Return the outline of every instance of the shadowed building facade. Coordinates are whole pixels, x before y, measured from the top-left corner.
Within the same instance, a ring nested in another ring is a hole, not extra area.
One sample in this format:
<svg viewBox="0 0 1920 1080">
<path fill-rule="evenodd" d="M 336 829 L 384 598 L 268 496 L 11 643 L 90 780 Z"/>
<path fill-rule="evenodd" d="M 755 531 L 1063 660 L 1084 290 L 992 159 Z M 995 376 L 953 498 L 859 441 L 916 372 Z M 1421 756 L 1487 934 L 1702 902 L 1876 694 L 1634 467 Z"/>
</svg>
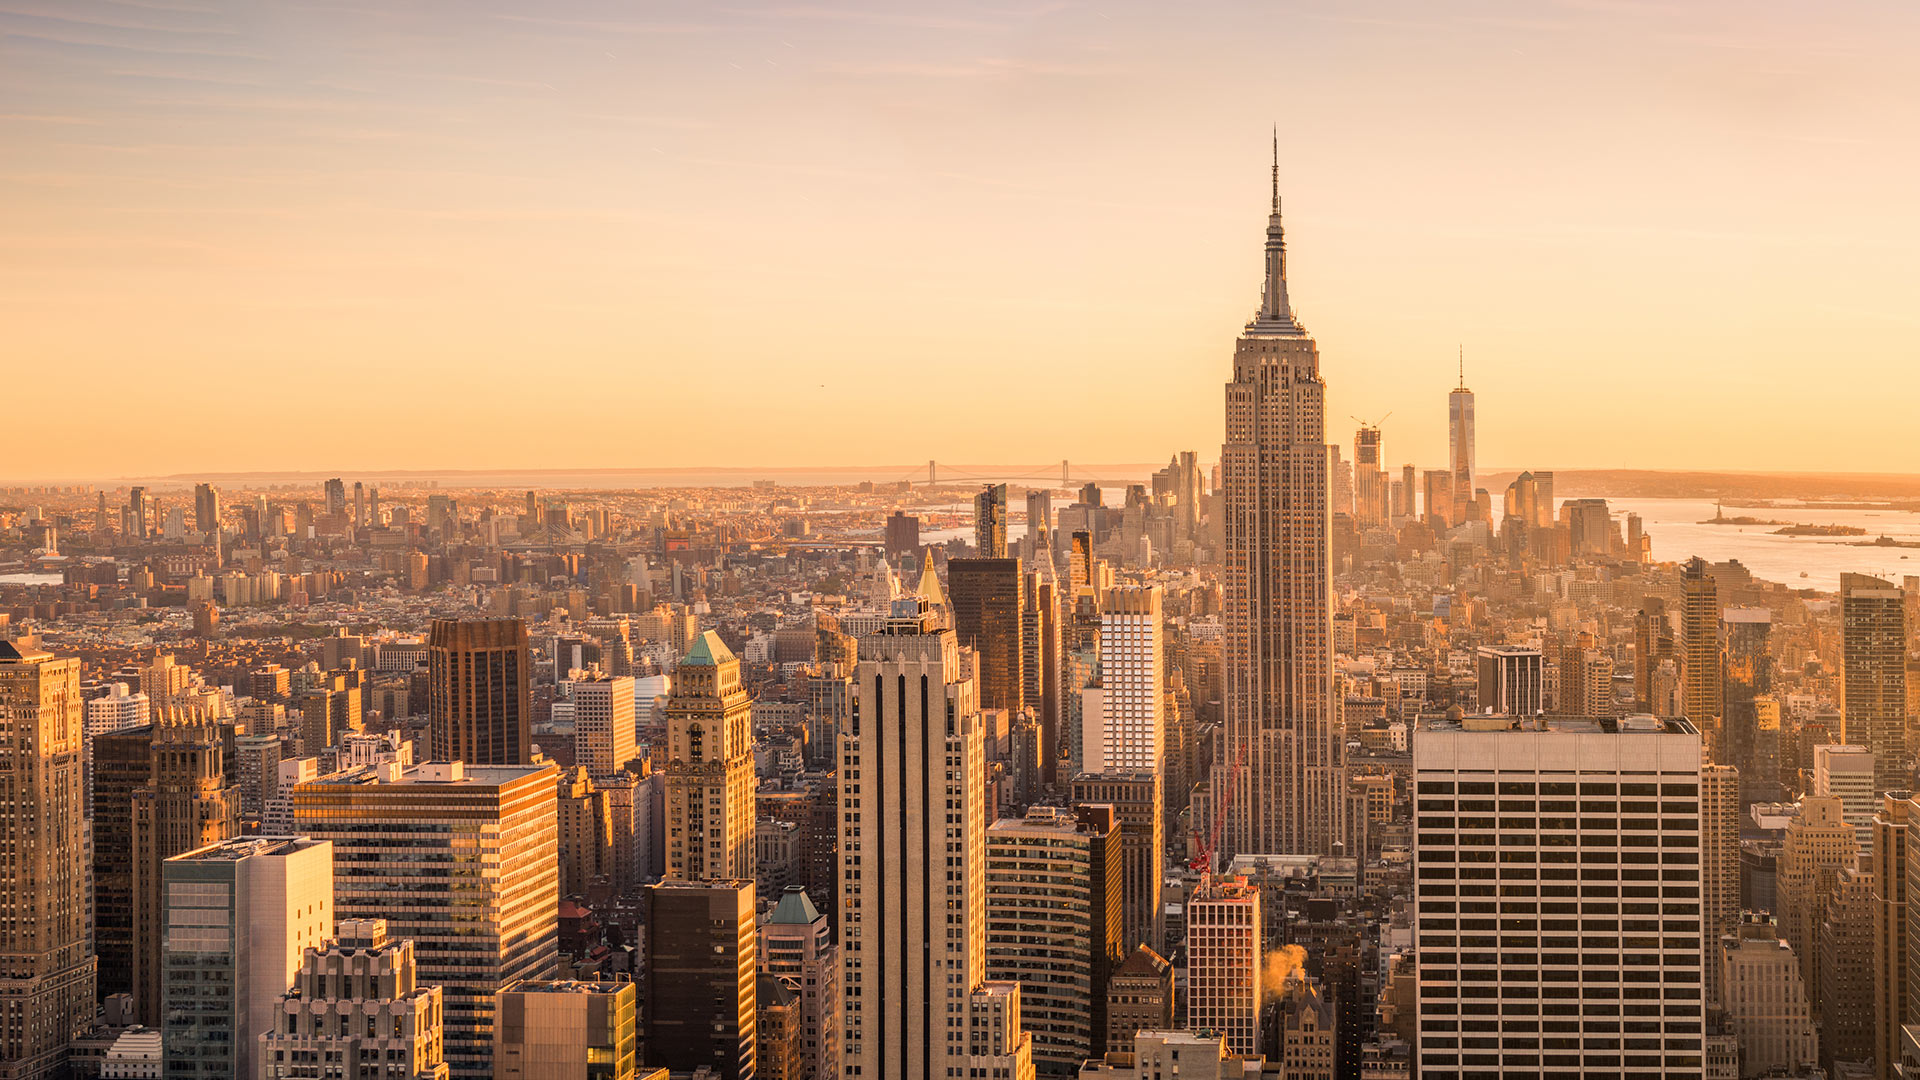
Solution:
<svg viewBox="0 0 1920 1080">
<path fill-rule="evenodd" d="M 519 619 L 491 620 L 434 620 L 429 636 L 429 723 L 433 758 L 445 761 L 461 761 L 477 765 L 528 765 L 531 755 L 530 654 L 525 624 Z"/>
</svg>

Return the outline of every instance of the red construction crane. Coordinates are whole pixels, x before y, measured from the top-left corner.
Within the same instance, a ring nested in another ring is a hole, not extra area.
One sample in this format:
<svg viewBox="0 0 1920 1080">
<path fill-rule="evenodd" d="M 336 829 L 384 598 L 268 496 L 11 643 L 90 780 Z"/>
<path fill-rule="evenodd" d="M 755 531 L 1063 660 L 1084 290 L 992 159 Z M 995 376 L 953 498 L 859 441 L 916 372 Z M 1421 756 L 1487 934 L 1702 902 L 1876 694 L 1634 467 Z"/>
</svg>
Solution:
<svg viewBox="0 0 1920 1080">
<path fill-rule="evenodd" d="M 1196 853 L 1189 865 L 1191 870 L 1212 872 L 1212 857 L 1218 848 L 1224 820 L 1232 805 L 1239 775 L 1244 764 L 1249 742 L 1243 742 L 1225 780 L 1225 789 L 1211 815 L 1210 835 L 1203 839 L 1197 830 L 1193 834 L 1193 840 L 1197 847 Z"/>
</svg>

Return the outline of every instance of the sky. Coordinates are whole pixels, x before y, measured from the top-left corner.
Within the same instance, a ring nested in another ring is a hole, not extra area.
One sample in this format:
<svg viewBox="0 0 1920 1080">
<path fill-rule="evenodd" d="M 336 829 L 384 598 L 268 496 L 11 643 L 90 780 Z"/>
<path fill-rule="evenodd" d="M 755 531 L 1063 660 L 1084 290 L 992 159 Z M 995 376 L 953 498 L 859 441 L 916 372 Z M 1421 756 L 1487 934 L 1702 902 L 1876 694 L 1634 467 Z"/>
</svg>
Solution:
<svg viewBox="0 0 1920 1080">
<path fill-rule="evenodd" d="M 1233 341 L 1258 301 L 1273 131 L 1277 124 L 1294 304 L 1321 347 L 1331 442 L 1382 416 L 1387 461 L 1439 466 L 1458 350 L 1477 398 L 1481 467 L 1637 467 L 1920 472 L 1909 420 L 1920 386 L 1919 5 L 1889 2 L 1524 2 L 838 3 L 168 0 L 0 0 L 0 365 L 11 400 L 0 480 L 51 480 L 256 469 L 853 465 L 913 462 L 1153 461 L 1185 448 L 1217 456 Z"/>
</svg>

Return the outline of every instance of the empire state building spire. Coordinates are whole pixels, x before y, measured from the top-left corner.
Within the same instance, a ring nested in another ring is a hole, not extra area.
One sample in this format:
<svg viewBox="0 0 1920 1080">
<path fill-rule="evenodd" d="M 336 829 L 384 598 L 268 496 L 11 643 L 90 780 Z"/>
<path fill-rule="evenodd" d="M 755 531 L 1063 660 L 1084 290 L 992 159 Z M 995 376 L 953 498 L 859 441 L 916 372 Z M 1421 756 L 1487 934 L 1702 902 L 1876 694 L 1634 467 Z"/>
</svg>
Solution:
<svg viewBox="0 0 1920 1080">
<path fill-rule="evenodd" d="M 1274 134 L 1272 176 L 1272 200 L 1265 247 L 1265 279 L 1260 308 L 1247 329 L 1251 333 L 1291 336 L 1304 334 L 1304 330 L 1296 322 L 1290 305 L 1286 276 L 1286 258 L 1281 196 L 1278 181 L 1278 140 L 1276 127 Z"/>
</svg>

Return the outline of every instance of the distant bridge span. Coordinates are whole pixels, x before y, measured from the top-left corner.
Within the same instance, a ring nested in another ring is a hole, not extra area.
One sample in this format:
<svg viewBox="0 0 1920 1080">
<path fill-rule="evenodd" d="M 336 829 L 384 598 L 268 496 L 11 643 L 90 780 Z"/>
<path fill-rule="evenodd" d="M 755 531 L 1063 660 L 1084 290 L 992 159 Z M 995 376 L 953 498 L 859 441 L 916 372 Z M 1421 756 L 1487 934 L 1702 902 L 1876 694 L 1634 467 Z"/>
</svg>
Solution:
<svg viewBox="0 0 1920 1080">
<path fill-rule="evenodd" d="M 1031 484 L 1045 483 L 1062 487 L 1072 487 L 1088 483 L 1104 483 L 1103 478 L 1092 476 L 1075 476 L 1067 459 L 1061 459 L 1057 475 L 1050 470 L 1050 466 L 1035 466 L 1016 475 L 1011 468 L 1005 474 L 997 473 L 987 474 L 960 471 L 952 466 L 940 466 L 935 460 L 929 460 L 925 477 L 915 474 L 900 478 L 903 482 L 916 486 L 930 487 L 945 484 L 971 483 L 1020 482 Z"/>
</svg>

